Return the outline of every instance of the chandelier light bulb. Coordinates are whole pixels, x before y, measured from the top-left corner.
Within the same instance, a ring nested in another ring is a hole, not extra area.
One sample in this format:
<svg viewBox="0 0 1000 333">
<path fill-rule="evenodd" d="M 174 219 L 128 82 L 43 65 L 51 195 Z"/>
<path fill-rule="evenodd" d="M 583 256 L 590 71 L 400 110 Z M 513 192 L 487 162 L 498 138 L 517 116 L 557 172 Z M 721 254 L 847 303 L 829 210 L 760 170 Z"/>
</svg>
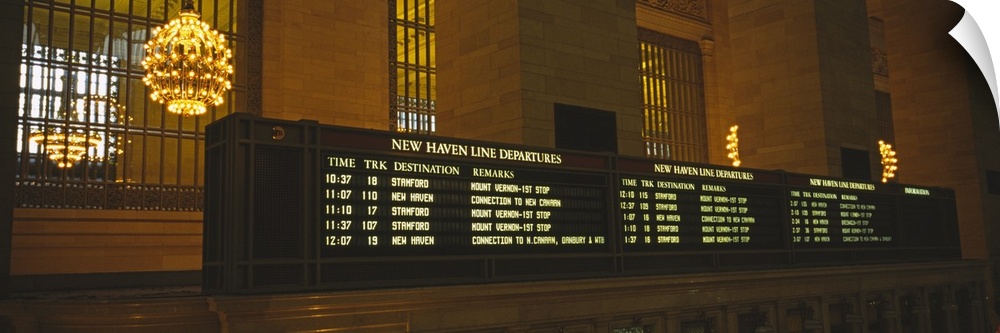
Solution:
<svg viewBox="0 0 1000 333">
<path fill-rule="evenodd" d="M 896 152 L 892 149 L 892 145 L 887 143 L 883 139 L 878 141 L 880 156 L 881 154 L 881 163 L 883 167 L 882 178 L 882 183 L 887 183 L 891 179 L 895 178 L 895 174 L 898 169 L 897 164 Z"/>
<path fill-rule="evenodd" d="M 206 113 L 208 107 L 220 105 L 224 102 L 223 95 L 233 87 L 229 78 L 233 71 L 231 63 L 232 52 L 226 45 L 225 36 L 211 28 L 208 24 L 200 20 L 200 14 L 194 10 L 193 0 L 185 0 L 179 17 L 152 31 L 153 37 L 145 43 L 146 56 L 141 63 L 146 73 L 142 80 L 151 90 L 150 96 L 152 100 L 166 105 L 168 112 L 189 116 L 196 116 Z"/>
<path fill-rule="evenodd" d="M 742 164 L 739 156 L 738 145 L 738 125 L 734 125 L 730 127 L 730 133 L 726 137 L 727 143 L 726 148 L 728 151 L 727 157 L 732 160 L 732 164 L 734 167 L 738 167 Z"/>
</svg>

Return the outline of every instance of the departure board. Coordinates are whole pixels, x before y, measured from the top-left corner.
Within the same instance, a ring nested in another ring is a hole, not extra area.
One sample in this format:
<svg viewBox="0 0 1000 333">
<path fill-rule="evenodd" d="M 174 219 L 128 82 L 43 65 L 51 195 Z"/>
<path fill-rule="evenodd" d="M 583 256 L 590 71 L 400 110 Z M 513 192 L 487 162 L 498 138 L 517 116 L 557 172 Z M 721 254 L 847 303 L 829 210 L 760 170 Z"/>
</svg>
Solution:
<svg viewBox="0 0 1000 333">
<path fill-rule="evenodd" d="M 331 126 L 309 121 L 294 122 L 234 113 L 206 127 L 206 199 L 203 256 L 203 290 L 212 293 L 245 293 L 556 279 L 826 265 L 961 259 L 954 191 L 950 189 L 843 179 L 770 170 L 658 160 L 604 153 L 593 153 Z"/>
<path fill-rule="evenodd" d="M 424 160 L 392 156 L 354 155 L 326 150 L 323 155 L 323 165 L 319 181 L 323 195 L 320 215 L 322 256 L 329 257 L 380 254 L 385 255 L 441 254 L 450 253 L 529 253 L 606 251 L 608 247 L 607 202 L 604 189 L 607 185 L 607 176 L 602 174 L 556 171 L 480 163 L 471 165 L 456 161 Z M 429 149 L 423 145 L 431 142 L 420 142 L 420 149 Z M 460 154 L 463 146 L 455 146 Z"/>
<path fill-rule="evenodd" d="M 698 166 L 644 160 L 620 158 L 617 165 L 620 171 L 618 196 L 620 212 L 618 219 L 622 233 L 623 251 L 661 251 L 683 249 L 729 248 L 779 248 L 784 246 L 782 219 L 782 193 L 779 185 L 780 177 L 767 177 L 762 172 L 729 168 Z"/>
<path fill-rule="evenodd" d="M 793 245 L 797 247 L 878 247 L 892 245 L 895 240 L 897 216 L 895 198 L 889 191 L 888 187 L 876 183 L 813 177 L 802 175 L 788 175 L 788 195 L 789 223 Z"/>
<path fill-rule="evenodd" d="M 327 143 L 321 153 L 320 170 L 317 181 L 323 193 L 319 207 L 321 257 L 342 257 L 372 255 L 398 255 L 402 256 L 456 254 L 470 255 L 499 254 L 606 253 L 612 248 L 609 217 L 612 212 L 608 195 L 610 157 L 598 155 L 452 140 L 431 137 L 389 136 L 359 131 L 327 131 L 320 139 Z"/>
</svg>

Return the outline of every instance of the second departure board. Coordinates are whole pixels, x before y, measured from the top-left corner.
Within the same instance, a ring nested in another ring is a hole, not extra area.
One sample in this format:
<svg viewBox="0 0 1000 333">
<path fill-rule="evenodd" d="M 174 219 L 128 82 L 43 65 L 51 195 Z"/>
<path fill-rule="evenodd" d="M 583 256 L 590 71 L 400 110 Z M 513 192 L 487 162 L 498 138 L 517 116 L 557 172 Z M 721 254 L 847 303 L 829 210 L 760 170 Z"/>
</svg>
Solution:
<svg viewBox="0 0 1000 333">
<path fill-rule="evenodd" d="M 779 248 L 784 245 L 782 219 L 782 194 L 779 185 L 780 178 L 769 179 L 758 176 L 752 171 L 724 169 L 715 167 L 701 167 L 652 161 L 620 158 L 618 164 L 620 173 L 618 198 L 621 211 L 619 218 L 622 231 L 623 251 L 660 251 L 684 249 L 727 248 Z"/>
</svg>

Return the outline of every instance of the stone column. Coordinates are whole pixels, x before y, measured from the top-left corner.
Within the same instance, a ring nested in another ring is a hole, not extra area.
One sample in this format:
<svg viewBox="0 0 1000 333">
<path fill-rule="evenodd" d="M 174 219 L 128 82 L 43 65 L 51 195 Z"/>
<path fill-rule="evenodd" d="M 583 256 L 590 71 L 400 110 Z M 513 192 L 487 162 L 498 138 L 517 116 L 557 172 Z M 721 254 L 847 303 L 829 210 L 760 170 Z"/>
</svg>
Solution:
<svg viewBox="0 0 1000 333">
<path fill-rule="evenodd" d="M 638 72 L 639 55 L 637 43 L 634 1 L 583 2 L 566 0 L 534 1 L 501 0 L 485 2 L 467 1 L 446 1 L 437 3 L 438 83 L 438 131 L 445 136 L 551 147 L 555 146 L 554 103 L 612 112 L 616 115 L 619 154 L 644 156 L 641 134 L 641 99 Z"/>
<path fill-rule="evenodd" d="M 0 157 L 0 161 L 4 161 L 0 166 L 0 298 L 8 297 L 10 290 L 10 269 L 14 197 L 14 185 L 16 145 L 17 119 L 18 114 L 20 59 L 22 38 L 24 3 L 19 1 L 5 1 L 0 6 L 0 30 L 5 31 L 0 36 L 0 110 L 4 110 L 0 115 Z"/>
<path fill-rule="evenodd" d="M 732 48 L 734 112 L 740 127 L 740 152 L 746 166 L 823 175 L 840 176 L 842 169 L 840 151 L 842 147 L 869 151 L 873 174 L 877 160 L 874 91 L 872 79 L 865 2 L 860 0 L 837 1 L 766 1 L 752 0 L 731 3 L 729 28 Z"/>
</svg>

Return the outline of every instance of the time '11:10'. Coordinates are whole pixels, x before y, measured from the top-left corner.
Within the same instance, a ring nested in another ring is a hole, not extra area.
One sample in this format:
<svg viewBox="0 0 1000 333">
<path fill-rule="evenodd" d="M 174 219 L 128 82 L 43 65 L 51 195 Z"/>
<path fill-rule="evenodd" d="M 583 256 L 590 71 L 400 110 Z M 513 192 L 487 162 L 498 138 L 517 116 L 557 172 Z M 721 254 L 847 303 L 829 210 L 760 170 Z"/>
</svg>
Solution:
<svg viewBox="0 0 1000 333">
<path fill-rule="evenodd" d="M 349 215 L 353 213 L 353 205 L 337 205 L 329 204 L 325 206 L 325 214 L 338 214 Z"/>
</svg>

